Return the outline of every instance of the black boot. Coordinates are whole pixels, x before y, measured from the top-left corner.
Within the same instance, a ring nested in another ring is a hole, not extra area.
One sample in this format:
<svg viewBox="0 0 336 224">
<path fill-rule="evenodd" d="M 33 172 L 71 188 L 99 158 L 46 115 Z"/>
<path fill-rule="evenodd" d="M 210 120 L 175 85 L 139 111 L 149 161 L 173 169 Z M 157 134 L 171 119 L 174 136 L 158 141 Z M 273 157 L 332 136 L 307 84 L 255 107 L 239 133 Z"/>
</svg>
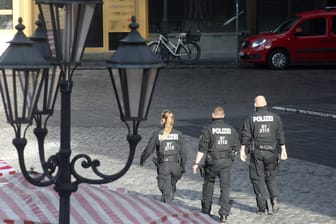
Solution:
<svg viewBox="0 0 336 224">
<path fill-rule="evenodd" d="M 228 218 L 228 216 L 226 215 L 220 215 L 220 223 L 226 223 L 226 222 Z"/>
<path fill-rule="evenodd" d="M 211 215 L 210 211 L 211 213 L 211 209 L 212 205 L 211 204 L 209 208 L 205 207 L 203 201 L 201 204 L 202 206 L 202 210 L 200 211 L 204 214 L 206 214 L 210 216 L 211 217 L 213 217 L 213 215 Z"/>
</svg>

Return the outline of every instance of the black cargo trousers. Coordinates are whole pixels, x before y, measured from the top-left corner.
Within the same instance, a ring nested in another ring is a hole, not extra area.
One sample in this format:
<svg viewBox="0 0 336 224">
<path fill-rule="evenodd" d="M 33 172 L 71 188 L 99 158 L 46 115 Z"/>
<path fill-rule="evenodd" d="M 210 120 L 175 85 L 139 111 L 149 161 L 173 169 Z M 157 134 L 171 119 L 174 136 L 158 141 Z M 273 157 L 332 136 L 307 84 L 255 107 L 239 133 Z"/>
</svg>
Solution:
<svg viewBox="0 0 336 224">
<path fill-rule="evenodd" d="M 158 182 L 158 187 L 162 194 L 162 196 L 161 201 L 167 203 L 172 203 L 176 189 L 176 185 L 177 181 L 181 178 L 182 172 L 181 167 L 179 162 L 163 162 L 158 164 L 157 168 L 158 176 L 157 178 Z"/>
<path fill-rule="evenodd" d="M 256 197 L 257 205 L 260 210 L 264 210 L 268 209 L 266 197 L 269 194 L 272 204 L 274 198 L 279 196 L 279 187 L 276 178 L 278 167 L 277 153 L 276 150 L 273 151 L 256 149 L 251 153 L 249 169 L 249 173 L 251 181 Z"/>
<path fill-rule="evenodd" d="M 220 190 L 220 195 L 218 203 L 220 207 L 219 214 L 224 216 L 229 215 L 231 208 L 230 200 L 229 198 L 230 194 L 231 182 L 231 171 L 233 162 L 231 158 L 226 158 L 224 159 L 214 160 L 214 164 L 208 165 L 206 162 L 204 169 L 205 169 L 204 180 L 202 191 L 202 213 L 210 214 L 212 204 L 214 188 L 215 180 L 217 176 L 219 178 Z"/>
</svg>

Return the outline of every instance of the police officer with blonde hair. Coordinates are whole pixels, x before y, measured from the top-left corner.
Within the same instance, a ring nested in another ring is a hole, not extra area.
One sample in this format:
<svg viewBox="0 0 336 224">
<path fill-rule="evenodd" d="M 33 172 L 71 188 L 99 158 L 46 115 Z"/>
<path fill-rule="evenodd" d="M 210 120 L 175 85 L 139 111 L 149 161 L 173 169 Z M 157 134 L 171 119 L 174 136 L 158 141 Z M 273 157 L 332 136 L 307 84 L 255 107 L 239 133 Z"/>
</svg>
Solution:
<svg viewBox="0 0 336 224">
<path fill-rule="evenodd" d="M 230 214 L 231 206 L 229 196 L 231 184 L 231 170 L 234 159 L 234 157 L 239 146 L 239 137 L 235 129 L 224 121 L 225 114 L 223 107 L 217 106 L 212 113 L 212 118 L 213 122 L 208 126 L 204 128 L 201 132 L 198 149 L 193 167 L 192 168 L 195 175 L 199 167 L 204 168 L 204 176 L 203 174 L 204 181 L 202 191 L 202 199 L 201 204 L 203 213 L 210 215 L 215 181 L 216 177 L 219 177 L 220 191 L 220 195 L 218 203 L 220 207 L 218 212 L 221 222 L 225 222 Z M 205 154 L 204 166 L 199 164 Z"/>
<path fill-rule="evenodd" d="M 250 177 L 256 197 L 257 207 L 258 207 L 257 214 L 265 214 L 268 210 L 266 195 L 268 190 L 271 200 L 273 213 L 277 213 L 279 210 L 279 187 L 276 179 L 278 159 L 278 152 L 277 145 L 279 144 L 281 148 L 280 159 L 285 160 L 287 159 L 287 155 L 285 143 L 285 139 L 282 121 L 280 117 L 276 113 L 272 112 L 267 109 L 267 103 L 265 97 L 260 95 L 255 98 L 254 102 L 255 112 L 244 121 L 241 133 L 241 143 L 240 156 L 241 160 L 245 162 L 247 158 L 246 151 L 246 146 L 250 146 L 250 150 L 251 156 L 250 155 L 249 173 Z"/>
<path fill-rule="evenodd" d="M 154 132 L 141 156 L 140 165 L 142 166 L 143 164 L 156 149 L 156 155 L 157 157 L 153 159 L 154 162 L 157 167 L 158 178 L 158 187 L 162 194 L 161 201 L 168 203 L 172 203 L 176 189 L 176 183 L 181 177 L 185 171 L 186 156 L 185 149 L 184 140 L 181 132 L 173 128 L 174 124 L 174 114 L 169 111 L 163 111 L 161 115 L 161 121 L 162 129 Z"/>
</svg>

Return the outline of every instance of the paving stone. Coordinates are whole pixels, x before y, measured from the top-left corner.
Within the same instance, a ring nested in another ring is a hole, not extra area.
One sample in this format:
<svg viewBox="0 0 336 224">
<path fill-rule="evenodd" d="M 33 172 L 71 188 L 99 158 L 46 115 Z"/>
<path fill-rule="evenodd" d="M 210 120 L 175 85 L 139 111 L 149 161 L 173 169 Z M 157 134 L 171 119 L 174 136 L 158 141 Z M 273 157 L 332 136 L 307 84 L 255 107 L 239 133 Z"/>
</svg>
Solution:
<svg viewBox="0 0 336 224">
<path fill-rule="evenodd" d="M 237 81 L 236 72 L 231 68 L 216 71 L 202 68 L 204 71 L 196 70 L 198 79 L 187 70 L 169 69 L 171 76 L 161 76 L 157 88 L 148 120 L 142 123 L 139 132 L 143 139 L 138 145 L 133 164 L 128 172 L 121 178 L 109 184 L 111 188 L 124 188 L 133 193 L 160 200 L 161 195 L 157 185 L 155 165 L 149 159 L 143 167 L 139 166 L 140 155 L 153 131 L 158 127 L 160 116 L 160 110 L 169 108 L 176 111 L 176 127 L 183 129 L 185 133 L 188 159 L 186 173 L 178 183 L 175 201 L 177 205 L 193 210 L 200 211 L 201 203 L 202 178 L 198 175 L 194 175 L 191 169 L 194 159 L 198 142 L 198 132 L 203 125 L 209 122 L 209 115 L 214 105 L 224 103 L 228 120 L 233 121 L 234 125 L 238 127 L 244 117 L 250 112 L 251 96 L 255 96 L 255 90 L 246 88 L 246 92 L 239 92 L 229 95 L 230 91 L 237 91 L 234 87 Z M 336 180 L 336 171 L 335 167 L 293 158 L 289 148 L 289 160 L 281 162 L 278 177 L 280 188 L 280 212 L 274 215 L 259 216 L 255 214 L 256 208 L 255 196 L 248 175 L 248 165 L 237 159 L 234 163 L 232 171 L 232 184 L 231 197 L 233 201 L 233 207 L 227 223 L 260 223 L 264 224 L 295 223 L 310 223 L 336 224 L 335 186 Z M 92 72 L 81 70 L 81 74 L 75 75 L 75 88 L 73 92 L 71 142 L 73 156 L 80 153 L 85 153 L 101 161 L 100 171 L 111 175 L 121 169 L 127 158 L 128 146 L 126 139 L 127 132 L 124 124 L 120 121 L 109 78 L 106 71 L 99 71 L 99 75 L 92 75 Z M 16 152 L 11 142 L 14 135 L 12 128 L 4 121 L 4 116 L 0 116 L 1 132 L 0 151 L 4 154 L 0 157 L 19 170 Z M 288 142 L 296 146 L 306 144 L 307 138 L 315 139 L 308 129 L 311 125 L 304 116 L 298 123 L 293 121 L 298 119 L 296 114 L 285 115 L 286 125 L 290 123 L 292 130 L 285 130 L 289 137 L 304 133 L 304 138 Z M 49 132 L 47 137 L 45 146 L 47 155 L 51 155 L 57 152 L 59 148 L 59 101 L 58 99 L 55 114 L 50 120 L 48 127 Z M 25 150 L 28 166 L 38 170 L 38 154 L 36 150 L 36 139 L 29 130 L 27 134 L 28 144 Z M 322 148 L 334 147 L 334 121 L 314 120 L 313 125 L 321 130 L 327 126 L 325 144 Z M 217 204 L 219 195 L 218 180 L 215 187 L 212 213 L 216 215 L 219 208 Z M 279 85 L 289 85 L 285 89 L 290 89 L 296 99 L 289 99 L 291 105 L 300 98 L 294 94 L 295 83 L 283 84 L 279 81 Z M 251 85 L 260 86 L 260 82 L 251 80 L 244 75 L 242 87 Z M 289 93 L 282 92 L 277 95 L 272 95 L 274 101 L 279 102 L 286 100 Z M 283 76 L 287 76 L 283 72 L 272 72 L 270 80 L 276 82 Z M 330 84 L 327 89 L 326 96 L 332 96 L 334 89 Z M 222 88 L 225 97 L 216 95 L 215 88 Z M 180 86 L 172 88 L 172 77 L 176 79 Z M 88 170 L 82 170 L 83 174 L 93 178 L 93 174 Z M 266 94 L 273 94 L 275 88 L 267 87 Z M 253 77 L 261 77 L 258 71 L 252 71 Z M 314 87 L 311 92 L 307 93 L 314 101 Z M 293 79 L 301 79 L 292 73 Z M 217 82 L 206 82 L 217 78 Z M 239 104 L 235 103 L 237 98 L 241 100 Z M 315 73 L 308 71 L 313 78 Z M 202 77 L 202 73 L 206 73 L 207 77 Z M 195 84 L 189 87 L 191 81 Z"/>
</svg>

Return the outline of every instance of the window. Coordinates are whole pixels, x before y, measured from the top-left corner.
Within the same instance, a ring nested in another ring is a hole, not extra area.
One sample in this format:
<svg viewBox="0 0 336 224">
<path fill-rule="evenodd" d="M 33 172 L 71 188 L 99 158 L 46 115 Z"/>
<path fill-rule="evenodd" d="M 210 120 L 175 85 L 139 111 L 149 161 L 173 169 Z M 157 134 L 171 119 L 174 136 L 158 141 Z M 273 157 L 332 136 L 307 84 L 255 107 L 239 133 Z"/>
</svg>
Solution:
<svg viewBox="0 0 336 224">
<path fill-rule="evenodd" d="M 302 30 L 302 32 L 301 36 L 314 36 L 325 35 L 326 33 L 326 19 L 324 18 L 317 18 L 313 19 L 307 20 L 298 25 Z"/>
<path fill-rule="evenodd" d="M 0 30 L 3 29 L 7 30 L 9 29 L 13 29 L 13 9 L 12 0 L 1 0 L 0 3 Z"/>
<path fill-rule="evenodd" d="M 192 31 L 200 30 L 202 32 L 235 32 L 235 22 L 234 18 L 236 15 L 236 0 L 165 0 L 167 3 L 167 7 L 168 33 Z M 162 24 L 164 7 L 163 0 L 149 0 L 149 26 L 151 33 L 159 33 L 162 29 Z M 239 0 L 239 10 L 240 14 L 239 19 L 239 27 L 245 27 L 245 10 L 246 0 Z M 228 20 L 229 22 L 225 24 Z"/>
<path fill-rule="evenodd" d="M 336 17 L 332 17 L 332 33 L 335 34 L 336 34 Z"/>
<path fill-rule="evenodd" d="M 293 25 L 295 23 L 300 19 L 300 17 L 294 16 L 292 17 L 291 17 L 286 20 L 282 23 L 275 29 L 274 29 L 273 33 L 278 33 L 278 34 L 287 32 Z"/>
</svg>

